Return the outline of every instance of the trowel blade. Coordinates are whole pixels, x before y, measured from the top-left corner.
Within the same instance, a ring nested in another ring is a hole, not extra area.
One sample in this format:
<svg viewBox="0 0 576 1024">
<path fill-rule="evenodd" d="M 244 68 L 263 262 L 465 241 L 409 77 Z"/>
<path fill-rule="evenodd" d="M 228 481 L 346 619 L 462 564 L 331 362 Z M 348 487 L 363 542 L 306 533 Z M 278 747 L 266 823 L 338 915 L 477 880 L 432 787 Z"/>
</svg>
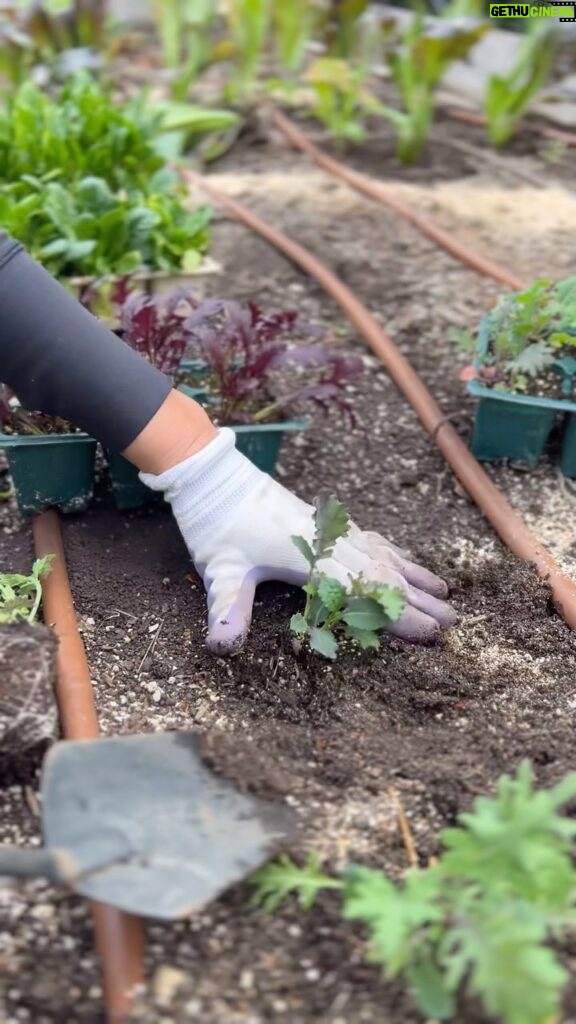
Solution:
<svg viewBox="0 0 576 1024">
<path fill-rule="evenodd" d="M 42 783 L 45 843 L 50 847 L 66 847 L 80 863 L 88 861 L 86 851 L 105 834 L 118 837 L 118 861 L 74 880 L 73 887 L 84 895 L 138 915 L 167 920 L 184 917 L 194 912 L 263 863 L 294 831 L 294 817 L 288 809 L 238 792 L 231 783 L 214 775 L 198 756 L 198 740 L 193 734 L 175 733 L 106 738 L 90 741 L 62 741 L 47 756 Z"/>
</svg>

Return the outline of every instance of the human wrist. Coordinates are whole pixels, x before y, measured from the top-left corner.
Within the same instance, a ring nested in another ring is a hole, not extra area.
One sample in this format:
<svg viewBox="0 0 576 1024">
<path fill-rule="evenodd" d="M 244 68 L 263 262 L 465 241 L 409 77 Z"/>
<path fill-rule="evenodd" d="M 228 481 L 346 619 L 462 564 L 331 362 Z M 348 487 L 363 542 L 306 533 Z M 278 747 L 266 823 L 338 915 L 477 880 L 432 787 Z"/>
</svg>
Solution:
<svg viewBox="0 0 576 1024">
<path fill-rule="evenodd" d="M 199 452 L 218 436 L 218 431 L 203 408 L 188 396 L 177 390 L 173 389 L 144 429 L 121 454 L 131 462 L 143 473 L 159 475 L 169 470 Z"/>
</svg>

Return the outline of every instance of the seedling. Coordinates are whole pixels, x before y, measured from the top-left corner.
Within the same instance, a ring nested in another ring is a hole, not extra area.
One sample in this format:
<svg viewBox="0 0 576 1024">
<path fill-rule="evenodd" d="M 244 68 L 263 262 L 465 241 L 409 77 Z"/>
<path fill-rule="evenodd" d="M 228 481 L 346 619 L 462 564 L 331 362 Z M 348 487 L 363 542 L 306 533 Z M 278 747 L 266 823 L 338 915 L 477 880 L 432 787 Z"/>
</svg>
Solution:
<svg viewBox="0 0 576 1024">
<path fill-rule="evenodd" d="M 289 4 L 282 0 L 272 0 L 272 20 L 275 50 L 282 67 L 294 74 L 298 73 L 301 69 L 306 55 L 307 47 L 312 37 L 318 18 L 318 12 L 311 0 L 293 0 Z"/>
<path fill-rule="evenodd" d="M 336 58 L 347 60 L 356 58 L 362 16 L 370 6 L 370 0 L 331 0 L 324 4 L 324 12 L 320 19 L 320 34 L 329 55 Z"/>
<path fill-rule="evenodd" d="M 34 622 L 38 613 L 42 597 L 42 578 L 51 571 L 51 566 L 54 556 L 50 555 L 34 561 L 30 575 L 26 575 L 14 573 L 0 573 L 0 623 L 14 623 L 20 621 Z"/>
<path fill-rule="evenodd" d="M 175 173 L 164 168 L 164 158 L 156 148 L 161 133 L 183 130 L 183 121 L 174 121 L 167 106 L 151 114 L 143 98 L 119 108 L 104 89 L 84 74 L 70 81 L 53 100 L 29 82 L 19 88 L 0 117 L 0 220 L 5 230 L 15 237 L 56 276 L 123 274 L 142 266 L 157 270 L 194 269 L 207 248 L 210 211 L 204 206 L 190 213 L 183 204 L 184 190 Z"/>
<path fill-rule="evenodd" d="M 315 92 L 315 102 L 312 108 L 313 114 L 321 121 L 336 140 L 362 141 L 365 134 L 363 121 L 368 115 L 380 112 L 382 106 L 366 87 L 367 71 L 365 67 L 348 61 L 342 58 L 324 57 L 312 62 L 303 79 Z"/>
<path fill-rule="evenodd" d="M 502 146 L 512 138 L 522 117 L 531 108 L 537 95 L 548 79 L 555 57 L 557 46 L 553 33 L 547 28 L 536 23 L 536 27 L 527 33 L 522 45 L 516 62 L 506 75 L 494 75 L 488 80 L 484 104 L 488 136 L 493 146 Z"/>
<path fill-rule="evenodd" d="M 436 91 L 449 68 L 455 61 L 464 59 L 472 47 L 487 30 L 487 25 L 464 22 L 441 21 L 433 28 L 427 27 L 423 15 L 416 15 L 402 38 L 389 49 L 388 58 L 394 82 L 400 94 L 403 109 L 399 111 L 385 104 L 379 104 L 377 112 L 392 122 L 398 133 L 397 155 L 403 163 L 410 163 L 419 157 L 425 145 L 434 116 Z"/>
<path fill-rule="evenodd" d="M 338 657 L 340 637 L 349 639 L 363 650 L 379 647 L 378 632 L 399 618 L 405 606 L 404 594 L 399 589 L 355 579 L 348 589 L 339 581 L 328 576 L 321 569 L 321 562 L 332 555 L 337 541 L 350 533 L 350 519 L 344 506 L 333 497 L 321 496 L 315 502 L 315 532 L 312 546 L 302 536 L 293 536 L 292 541 L 310 565 L 309 579 L 303 588 L 306 595 L 304 611 L 291 616 L 291 630 L 299 637 L 308 639 L 311 648 L 327 658 L 334 659 Z"/>
<path fill-rule="evenodd" d="M 225 9 L 230 40 L 235 62 L 235 68 L 231 82 L 227 90 L 231 100 L 243 104 L 255 89 L 262 59 L 265 49 L 271 22 L 271 0 L 226 0 Z"/>
<path fill-rule="evenodd" d="M 197 304 L 186 325 L 189 332 L 190 353 L 205 365 L 204 385 L 209 398 L 213 418 L 221 424 L 266 423 L 285 418 L 287 410 L 311 403 L 326 412 L 333 405 L 355 422 L 352 406 L 346 397 L 345 388 L 362 372 L 362 361 L 356 357 L 339 355 L 326 346 L 316 342 L 294 340 L 318 335 L 315 329 L 299 321 L 297 314 L 290 311 L 267 313 L 253 303 L 246 305 L 219 299 L 208 299 Z"/>
<path fill-rule="evenodd" d="M 39 412 L 29 412 L 23 409 L 13 398 L 11 399 L 7 390 L 0 385 L 0 431 L 6 435 L 19 434 L 32 436 L 37 435 L 71 433 L 77 430 L 68 421 Z"/>
<path fill-rule="evenodd" d="M 569 974 L 548 944 L 561 938 L 576 928 L 575 822 L 559 814 L 561 807 L 576 796 L 576 773 L 569 776 L 551 790 L 535 790 L 530 763 L 524 762 L 514 777 L 504 776 L 498 781 L 495 798 L 477 798 L 471 813 L 460 815 L 459 827 L 444 830 L 439 837 L 444 850 L 436 865 L 425 870 L 409 869 L 401 887 L 389 880 L 381 871 L 353 865 L 340 880 L 324 873 L 319 858 L 312 854 L 302 869 L 285 856 L 254 875 L 255 903 L 274 912 L 291 893 L 296 894 L 300 908 L 309 910 L 320 892 L 331 888 L 341 891 L 344 919 L 364 922 L 370 933 L 370 960 L 382 965 L 387 978 L 404 977 L 426 1019 L 456 1020 L 458 993 L 479 998 L 487 1015 L 508 1024 L 549 1024 L 560 1019 L 560 999 Z"/>
<path fill-rule="evenodd" d="M 477 340 L 471 331 L 456 332 L 454 340 L 470 354 L 475 354 L 479 365 L 475 373 L 482 382 L 499 390 L 512 390 L 525 393 L 560 392 L 567 398 L 574 394 L 576 367 L 576 275 L 555 284 L 543 279 L 537 280 L 526 290 L 502 298 L 489 317 L 489 346 L 485 352 L 477 352 Z"/>
</svg>

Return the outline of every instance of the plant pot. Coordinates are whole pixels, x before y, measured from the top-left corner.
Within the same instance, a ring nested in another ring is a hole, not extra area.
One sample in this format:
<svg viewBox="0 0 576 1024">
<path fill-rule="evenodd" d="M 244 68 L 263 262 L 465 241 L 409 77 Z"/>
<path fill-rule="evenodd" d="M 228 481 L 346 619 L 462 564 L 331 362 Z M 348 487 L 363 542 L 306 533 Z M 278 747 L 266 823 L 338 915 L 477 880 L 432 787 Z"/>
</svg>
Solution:
<svg viewBox="0 0 576 1024">
<path fill-rule="evenodd" d="M 172 271 L 142 271 L 129 275 L 136 288 L 151 296 L 167 296 L 179 288 L 187 288 L 198 290 L 199 280 L 220 273 L 222 269 L 221 265 L 208 256 L 195 270 L 182 272 Z M 67 285 L 72 293 L 77 297 L 87 288 L 98 284 L 98 279 L 89 277 L 74 277 L 63 279 L 62 283 Z M 102 279 L 102 284 L 112 278 Z"/>
<path fill-rule="evenodd" d="M 534 465 L 543 453 L 552 430 L 559 415 L 568 413 L 562 455 L 562 471 L 567 475 L 576 475 L 576 403 L 568 399 L 550 399 L 497 390 L 488 387 L 477 380 L 468 382 L 467 389 L 470 394 L 479 399 L 471 445 L 474 454 L 480 461 L 491 461 L 506 458 Z M 489 318 L 485 318 L 481 324 L 478 340 L 477 354 L 473 364 L 479 368 L 489 346 Z M 565 467 L 573 469 L 567 473 Z"/>
<path fill-rule="evenodd" d="M 27 515 L 38 514 L 48 507 L 57 507 L 61 512 L 68 513 L 83 511 L 92 497 L 93 489 L 96 441 L 84 433 L 53 435 L 9 435 L 0 433 L 0 447 L 5 449 L 20 511 Z"/>
<path fill-rule="evenodd" d="M 571 414 L 566 417 L 566 422 L 562 445 L 561 466 L 562 473 L 567 477 L 576 479 L 576 414 Z"/>
<path fill-rule="evenodd" d="M 260 469 L 264 472 L 273 474 L 276 468 L 282 442 L 286 433 L 298 432 L 307 429 L 308 421 L 304 420 L 294 420 L 277 423 L 265 424 L 234 425 L 230 428 L 236 433 L 236 449 L 246 456 Z"/>
<path fill-rule="evenodd" d="M 163 500 L 162 494 L 153 491 L 139 480 L 138 468 L 121 455 L 107 451 L 106 455 L 112 492 L 117 508 L 122 511 L 128 511 L 148 505 L 157 504 Z"/>
</svg>

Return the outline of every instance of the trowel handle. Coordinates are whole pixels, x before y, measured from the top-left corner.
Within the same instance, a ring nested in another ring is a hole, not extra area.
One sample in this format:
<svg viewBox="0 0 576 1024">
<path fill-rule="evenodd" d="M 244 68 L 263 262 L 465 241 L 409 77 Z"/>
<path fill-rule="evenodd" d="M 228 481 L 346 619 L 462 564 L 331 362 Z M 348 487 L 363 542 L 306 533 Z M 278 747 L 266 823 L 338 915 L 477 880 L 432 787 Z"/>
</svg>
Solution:
<svg viewBox="0 0 576 1024">
<path fill-rule="evenodd" d="M 24 878 L 43 878 L 56 884 L 61 884 L 64 880 L 63 864 L 61 860 L 63 851 L 53 850 L 45 848 L 31 848 L 25 849 L 14 846 L 0 846 L 0 877 L 5 876 Z"/>
</svg>

